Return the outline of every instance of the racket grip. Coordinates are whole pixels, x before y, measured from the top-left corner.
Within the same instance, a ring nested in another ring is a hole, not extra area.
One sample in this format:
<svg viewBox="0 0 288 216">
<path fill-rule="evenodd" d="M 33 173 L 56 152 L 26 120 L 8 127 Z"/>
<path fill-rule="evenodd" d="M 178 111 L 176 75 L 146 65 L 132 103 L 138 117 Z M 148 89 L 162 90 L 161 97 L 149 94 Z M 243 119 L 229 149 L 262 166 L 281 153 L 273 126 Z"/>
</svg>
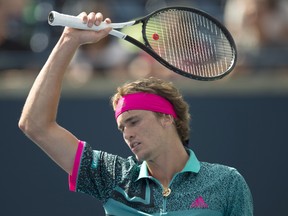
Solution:
<svg viewBox="0 0 288 216">
<path fill-rule="evenodd" d="M 112 26 L 104 22 L 102 22 L 99 26 L 93 25 L 92 27 L 88 27 L 87 24 L 83 23 L 82 19 L 79 17 L 65 14 L 59 13 L 55 11 L 51 11 L 48 16 L 48 23 L 52 26 L 59 26 L 68 27 L 85 30 L 91 30 L 98 31 L 111 26 L 112 28 Z"/>
</svg>

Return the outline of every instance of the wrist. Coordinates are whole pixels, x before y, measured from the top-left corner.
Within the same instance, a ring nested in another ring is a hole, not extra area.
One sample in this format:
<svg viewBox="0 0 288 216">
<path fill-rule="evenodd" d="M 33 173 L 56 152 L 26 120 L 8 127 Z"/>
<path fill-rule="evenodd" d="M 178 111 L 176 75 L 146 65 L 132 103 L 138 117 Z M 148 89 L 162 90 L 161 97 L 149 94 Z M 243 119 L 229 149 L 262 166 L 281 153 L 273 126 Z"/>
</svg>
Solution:
<svg viewBox="0 0 288 216">
<path fill-rule="evenodd" d="M 65 29 L 62 34 L 59 40 L 59 43 L 62 45 L 66 45 L 70 47 L 71 49 L 75 49 L 75 50 L 79 48 L 80 45 L 81 47 L 81 43 L 77 35 L 72 32 L 74 30 L 72 30 L 65 28 Z"/>
</svg>

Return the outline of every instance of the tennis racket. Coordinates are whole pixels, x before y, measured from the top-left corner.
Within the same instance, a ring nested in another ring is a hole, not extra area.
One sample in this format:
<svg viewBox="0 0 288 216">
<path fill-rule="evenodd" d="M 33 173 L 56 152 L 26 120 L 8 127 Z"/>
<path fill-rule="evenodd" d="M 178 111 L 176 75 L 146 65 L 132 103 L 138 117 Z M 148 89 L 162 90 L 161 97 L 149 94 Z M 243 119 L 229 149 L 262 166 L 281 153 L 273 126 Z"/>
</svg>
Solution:
<svg viewBox="0 0 288 216">
<path fill-rule="evenodd" d="M 219 79 L 230 73 L 235 66 L 237 57 L 236 47 L 233 38 L 227 29 L 216 19 L 205 12 L 199 10 L 194 8 L 180 7 L 168 7 L 153 12 L 145 17 L 131 21 L 122 23 L 115 23 L 107 24 L 103 22 L 98 26 L 95 25 L 91 28 L 87 27 L 87 24 L 83 24 L 81 18 L 52 11 L 49 13 L 48 20 L 49 24 L 53 26 L 65 26 L 78 29 L 98 31 L 108 26 L 113 28 L 110 34 L 118 38 L 123 39 L 135 45 L 145 51 L 163 65 L 173 71 L 183 76 L 193 79 L 202 80 L 206 81 Z M 142 31 L 143 43 L 136 39 L 120 31 L 114 30 L 135 25 L 142 24 Z"/>
</svg>

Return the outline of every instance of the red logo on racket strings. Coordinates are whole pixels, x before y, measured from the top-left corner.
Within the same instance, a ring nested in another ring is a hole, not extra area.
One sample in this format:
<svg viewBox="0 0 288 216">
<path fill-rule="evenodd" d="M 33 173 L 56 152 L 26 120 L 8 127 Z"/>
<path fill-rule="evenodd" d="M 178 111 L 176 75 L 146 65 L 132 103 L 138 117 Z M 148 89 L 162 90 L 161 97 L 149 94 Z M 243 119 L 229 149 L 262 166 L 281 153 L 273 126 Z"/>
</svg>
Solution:
<svg viewBox="0 0 288 216">
<path fill-rule="evenodd" d="M 155 33 L 152 35 L 152 38 L 155 40 L 159 40 L 159 34 Z"/>
</svg>

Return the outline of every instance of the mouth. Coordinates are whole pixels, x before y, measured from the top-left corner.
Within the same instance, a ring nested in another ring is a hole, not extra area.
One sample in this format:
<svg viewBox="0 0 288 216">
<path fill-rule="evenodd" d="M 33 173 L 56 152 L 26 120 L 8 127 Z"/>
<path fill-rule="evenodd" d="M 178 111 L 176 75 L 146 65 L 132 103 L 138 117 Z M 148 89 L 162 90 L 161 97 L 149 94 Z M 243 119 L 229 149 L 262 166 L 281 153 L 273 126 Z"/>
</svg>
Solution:
<svg viewBox="0 0 288 216">
<path fill-rule="evenodd" d="M 132 151 L 136 149 L 136 147 L 137 147 L 142 144 L 139 142 L 134 142 L 130 144 L 130 147 Z"/>
</svg>

